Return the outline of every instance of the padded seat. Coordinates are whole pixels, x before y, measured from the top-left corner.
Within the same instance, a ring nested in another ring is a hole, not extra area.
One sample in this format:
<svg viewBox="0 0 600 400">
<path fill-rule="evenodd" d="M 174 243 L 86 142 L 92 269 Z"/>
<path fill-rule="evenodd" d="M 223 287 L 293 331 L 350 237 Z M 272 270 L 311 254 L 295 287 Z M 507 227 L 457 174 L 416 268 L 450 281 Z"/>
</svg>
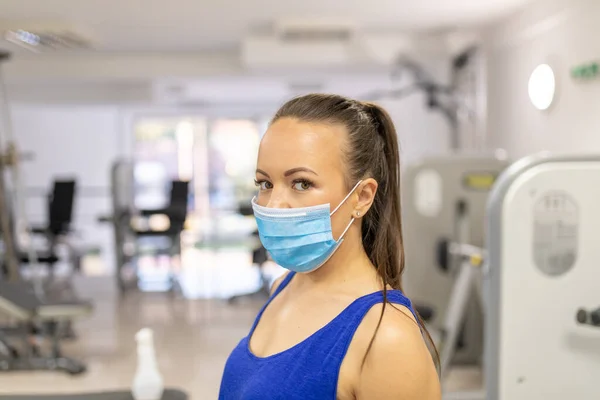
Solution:
<svg viewBox="0 0 600 400">
<path fill-rule="evenodd" d="M 0 312 L 22 321 L 28 321 L 36 319 L 47 320 L 74 319 L 89 316 L 93 311 L 93 307 L 91 303 L 87 301 L 75 300 L 53 299 L 39 299 L 35 292 L 33 285 L 27 282 L 0 282 Z"/>
<path fill-rule="evenodd" d="M 56 264 L 59 260 L 58 256 L 52 252 L 40 252 L 36 249 L 36 258 L 39 263 L 44 264 L 51 264 L 49 265 Z M 19 258 L 21 263 L 30 263 L 29 253 L 25 252 L 19 252 Z"/>
</svg>

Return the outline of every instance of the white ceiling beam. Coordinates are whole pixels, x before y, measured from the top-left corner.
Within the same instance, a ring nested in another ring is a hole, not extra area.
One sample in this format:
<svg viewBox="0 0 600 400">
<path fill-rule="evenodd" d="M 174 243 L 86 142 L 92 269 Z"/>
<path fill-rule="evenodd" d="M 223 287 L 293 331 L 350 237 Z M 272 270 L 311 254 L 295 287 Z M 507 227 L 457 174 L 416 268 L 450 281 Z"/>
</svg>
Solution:
<svg viewBox="0 0 600 400">
<path fill-rule="evenodd" d="M 215 76 L 238 75 L 243 71 L 236 51 L 187 54 L 168 53 L 158 54 L 104 54 L 100 53 L 80 54 L 66 54 L 16 55 L 10 60 L 4 64 L 4 76 L 7 83 L 49 83 L 100 82 L 132 82 L 151 81 L 165 77 L 192 78 Z"/>
</svg>

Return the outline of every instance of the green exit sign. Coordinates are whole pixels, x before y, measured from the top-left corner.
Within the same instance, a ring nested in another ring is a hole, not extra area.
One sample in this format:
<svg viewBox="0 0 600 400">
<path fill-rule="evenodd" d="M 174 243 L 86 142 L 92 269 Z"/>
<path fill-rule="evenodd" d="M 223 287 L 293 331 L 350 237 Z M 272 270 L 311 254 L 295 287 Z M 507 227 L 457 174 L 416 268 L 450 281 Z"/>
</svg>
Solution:
<svg viewBox="0 0 600 400">
<path fill-rule="evenodd" d="M 584 79 L 586 80 L 596 78 L 600 73 L 600 64 L 596 62 L 578 66 L 571 69 L 571 76 L 575 79 Z"/>
</svg>

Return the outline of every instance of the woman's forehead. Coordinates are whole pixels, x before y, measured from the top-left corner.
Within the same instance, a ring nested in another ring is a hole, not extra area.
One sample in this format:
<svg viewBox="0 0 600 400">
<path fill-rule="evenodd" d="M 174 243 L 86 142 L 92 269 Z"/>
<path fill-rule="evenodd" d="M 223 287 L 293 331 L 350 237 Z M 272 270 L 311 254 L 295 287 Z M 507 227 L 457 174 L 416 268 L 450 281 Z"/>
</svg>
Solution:
<svg viewBox="0 0 600 400">
<path fill-rule="evenodd" d="M 308 123 L 289 118 L 282 118 L 271 125 L 265 134 L 260 146 L 258 160 L 259 164 L 272 165 L 273 169 L 277 166 L 289 166 L 295 163 L 294 167 L 305 166 L 299 164 L 311 164 L 313 169 L 341 168 L 341 148 L 344 144 L 346 133 L 343 127 L 336 125 L 320 123 Z"/>
</svg>

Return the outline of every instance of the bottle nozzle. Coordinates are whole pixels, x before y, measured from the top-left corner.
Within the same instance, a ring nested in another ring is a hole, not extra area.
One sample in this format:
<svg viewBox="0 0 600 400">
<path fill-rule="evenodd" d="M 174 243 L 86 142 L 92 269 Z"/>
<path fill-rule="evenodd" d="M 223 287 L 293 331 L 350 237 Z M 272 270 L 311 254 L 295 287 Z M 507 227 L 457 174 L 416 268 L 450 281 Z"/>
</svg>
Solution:
<svg viewBox="0 0 600 400">
<path fill-rule="evenodd" d="M 153 331 L 149 328 L 144 328 L 137 332 L 135 336 L 135 340 L 139 343 L 147 343 L 152 341 L 153 337 Z"/>
</svg>

